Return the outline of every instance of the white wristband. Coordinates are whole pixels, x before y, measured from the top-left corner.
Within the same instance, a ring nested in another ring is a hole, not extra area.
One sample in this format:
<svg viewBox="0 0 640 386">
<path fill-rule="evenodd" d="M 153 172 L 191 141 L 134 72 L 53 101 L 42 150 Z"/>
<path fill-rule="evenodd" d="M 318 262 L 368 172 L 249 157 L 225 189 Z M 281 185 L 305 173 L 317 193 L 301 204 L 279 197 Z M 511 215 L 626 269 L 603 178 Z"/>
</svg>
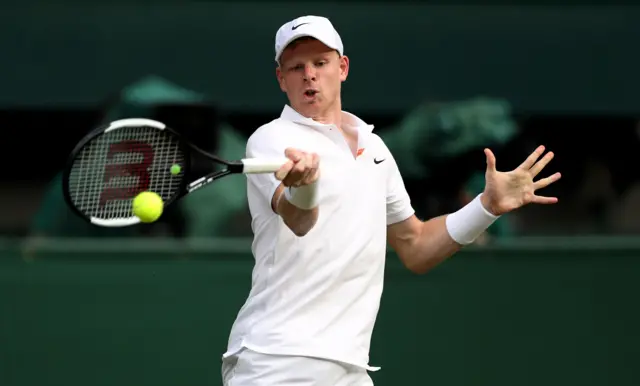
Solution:
<svg viewBox="0 0 640 386">
<path fill-rule="evenodd" d="M 466 245 L 472 243 L 478 237 L 491 225 L 500 217 L 490 213 L 485 209 L 480 200 L 480 194 L 474 200 L 456 212 L 449 214 L 446 219 L 446 226 L 449 234 L 453 240 L 462 245 Z"/>
<path fill-rule="evenodd" d="M 313 183 L 296 188 L 297 187 L 285 187 L 284 194 L 288 202 L 297 207 L 301 209 L 309 210 L 314 208 L 318 206 L 317 181 Z"/>
</svg>

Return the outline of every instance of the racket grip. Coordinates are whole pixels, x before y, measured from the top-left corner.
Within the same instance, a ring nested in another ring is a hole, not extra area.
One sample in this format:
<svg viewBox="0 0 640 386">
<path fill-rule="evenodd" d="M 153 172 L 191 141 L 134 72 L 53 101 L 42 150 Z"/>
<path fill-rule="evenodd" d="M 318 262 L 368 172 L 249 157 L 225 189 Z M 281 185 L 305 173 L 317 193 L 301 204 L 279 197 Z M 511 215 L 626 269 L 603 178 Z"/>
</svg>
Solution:
<svg viewBox="0 0 640 386">
<path fill-rule="evenodd" d="M 249 158 L 245 159 L 242 159 L 243 169 L 243 174 L 269 173 L 273 173 L 280 169 L 281 167 L 289 161 L 287 158 L 265 159 L 266 158 Z"/>
</svg>

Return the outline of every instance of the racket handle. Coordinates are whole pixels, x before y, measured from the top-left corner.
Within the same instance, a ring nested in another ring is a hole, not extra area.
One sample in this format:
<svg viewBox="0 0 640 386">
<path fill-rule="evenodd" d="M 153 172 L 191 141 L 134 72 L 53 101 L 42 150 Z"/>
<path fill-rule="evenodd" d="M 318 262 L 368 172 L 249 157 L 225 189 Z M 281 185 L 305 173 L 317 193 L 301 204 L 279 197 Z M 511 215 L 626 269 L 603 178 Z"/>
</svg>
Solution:
<svg viewBox="0 0 640 386">
<path fill-rule="evenodd" d="M 249 158 L 241 160 L 243 165 L 243 174 L 268 173 L 273 173 L 280 169 L 281 167 L 289 161 L 287 158 L 265 159 L 267 158 Z"/>
</svg>

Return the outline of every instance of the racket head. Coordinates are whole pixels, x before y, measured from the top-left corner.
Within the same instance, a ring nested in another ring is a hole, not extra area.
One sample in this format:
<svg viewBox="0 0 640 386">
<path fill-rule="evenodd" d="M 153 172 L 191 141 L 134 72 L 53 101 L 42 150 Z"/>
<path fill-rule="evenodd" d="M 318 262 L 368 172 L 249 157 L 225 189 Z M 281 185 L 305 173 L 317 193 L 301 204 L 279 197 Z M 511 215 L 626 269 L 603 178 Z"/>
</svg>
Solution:
<svg viewBox="0 0 640 386">
<path fill-rule="evenodd" d="M 132 202 L 136 195 L 144 191 L 156 192 L 162 199 L 165 207 L 183 195 L 186 189 L 188 173 L 191 167 L 191 158 L 190 149 L 176 132 L 160 122 L 143 118 L 129 118 L 115 121 L 99 127 L 92 131 L 79 142 L 69 156 L 63 174 L 63 193 L 67 204 L 78 215 L 92 224 L 105 227 L 121 227 L 134 225 L 140 223 L 140 219 L 132 214 Z M 176 174 L 171 174 L 171 166 L 178 164 L 181 170 Z"/>
</svg>

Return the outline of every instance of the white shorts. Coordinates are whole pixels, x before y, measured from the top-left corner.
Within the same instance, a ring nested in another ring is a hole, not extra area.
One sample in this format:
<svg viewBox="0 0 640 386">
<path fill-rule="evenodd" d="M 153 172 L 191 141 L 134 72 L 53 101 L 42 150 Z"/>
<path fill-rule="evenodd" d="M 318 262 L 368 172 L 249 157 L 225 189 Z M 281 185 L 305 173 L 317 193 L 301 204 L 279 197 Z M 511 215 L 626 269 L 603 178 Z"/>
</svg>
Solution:
<svg viewBox="0 0 640 386">
<path fill-rule="evenodd" d="M 222 370 L 223 386 L 373 386 L 373 382 L 365 369 L 335 361 L 309 357 L 276 355 L 258 353 L 245 348 L 236 355 L 223 359 Z"/>
</svg>

